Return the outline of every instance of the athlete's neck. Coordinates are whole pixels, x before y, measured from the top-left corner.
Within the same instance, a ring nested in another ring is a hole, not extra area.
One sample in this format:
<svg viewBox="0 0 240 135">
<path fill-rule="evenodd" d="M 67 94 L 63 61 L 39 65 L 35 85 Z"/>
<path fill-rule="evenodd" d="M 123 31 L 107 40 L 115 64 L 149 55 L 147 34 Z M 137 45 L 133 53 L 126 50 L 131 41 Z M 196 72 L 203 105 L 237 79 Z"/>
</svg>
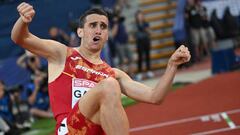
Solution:
<svg viewBox="0 0 240 135">
<path fill-rule="evenodd" d="M 78 50 L 82 57 L 83 57 L 89 61 L 94 64 L 102 64 L 103 62 L 101 59 L 100 55 L 100 51 L 98 52 L 93 52 L 85 48 L 80 46 L 78 49 Z"/>
</svg>

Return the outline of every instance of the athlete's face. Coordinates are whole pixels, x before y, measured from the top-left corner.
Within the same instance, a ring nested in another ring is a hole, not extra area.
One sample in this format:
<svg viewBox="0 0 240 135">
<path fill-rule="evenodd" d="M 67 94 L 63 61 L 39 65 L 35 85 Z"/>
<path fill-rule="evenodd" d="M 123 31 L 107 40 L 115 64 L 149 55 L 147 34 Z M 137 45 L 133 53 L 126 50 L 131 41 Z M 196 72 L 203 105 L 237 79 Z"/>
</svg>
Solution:
<svg viewBox="0 0 240 135">
<path fill-rule="evenodd" d="M 83 28 L 79 28 L 78 30 L 78 34 L 81 38 L 82 40 L 81 45 L 83 45 L 89 49 L 94 51 L 98 51 L 101 50 L 104 45 L 108 39 L 108 20 L 106 16 L 102 15 L 95 14 L 91 14 L 86 17 L 85 23 Z"/>
</svg>

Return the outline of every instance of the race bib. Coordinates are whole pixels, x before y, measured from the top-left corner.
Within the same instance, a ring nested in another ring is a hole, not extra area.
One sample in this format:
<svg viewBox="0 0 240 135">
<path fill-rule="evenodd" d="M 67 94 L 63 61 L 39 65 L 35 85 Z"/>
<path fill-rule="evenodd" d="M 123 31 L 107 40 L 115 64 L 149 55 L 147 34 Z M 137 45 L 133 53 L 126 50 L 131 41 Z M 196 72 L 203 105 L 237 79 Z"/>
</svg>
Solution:
<svg viewBox="0 0 240 135">
<path fill-rule="evenodd" d="M 64 118 L 62 121 L 60 126 L 57 131 L 58 131 L 58 135 L 66 135 L 68 133 L 67 122 L 67 118 Z"/>
<path fill-rule="evenodd" d="M 81 97 L 89 91 L 89 89 L 94 87 L 97 84 L 94 82 L 89 80 L 83 79 L 73 78 L 72 81 L 72 109 L 74 106 Z"/>
</svg>

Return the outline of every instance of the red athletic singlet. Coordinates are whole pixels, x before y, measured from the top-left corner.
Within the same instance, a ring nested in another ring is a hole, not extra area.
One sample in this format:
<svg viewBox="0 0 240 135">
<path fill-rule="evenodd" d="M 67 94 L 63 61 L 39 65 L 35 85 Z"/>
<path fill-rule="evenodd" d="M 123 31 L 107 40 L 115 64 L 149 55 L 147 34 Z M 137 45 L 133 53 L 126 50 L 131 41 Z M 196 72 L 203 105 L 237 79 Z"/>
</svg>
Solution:
<svg viewBox="0 0 240 135">
<path fill-rule="evenodd" d="M 75 103 L 76 104 L 80 97 L 81 97 L 91 88 L 95 86 L 95 84 L 104 79 L 108 77 L 115 77 L 115 73 L 114 72 L 110 66 L 104 62 L 103 64 L 97 64 L 97 65 L 90 62 L 82 57 L 77 50 L 68 47 L 67 51 L 67 55 L 65 63 L 64 71 L 61 73 L 59 77 L 49 84 L 49 93 L 51 108 L 55 118 L 57 122 L 56 129 L 57 130 L 62 124 L 62 123 L 66 122 L 65 118 L 67 118 L 75 109 L 76 113 L 80 113 L 79 109 L 76 105 L 74 108 Z M 56 131 L 56 134 L 66 134 L 64 133 L 59 133 L 59 131 Z M 73 116 L 75 115 L 74 113 Z"/>
</svg>

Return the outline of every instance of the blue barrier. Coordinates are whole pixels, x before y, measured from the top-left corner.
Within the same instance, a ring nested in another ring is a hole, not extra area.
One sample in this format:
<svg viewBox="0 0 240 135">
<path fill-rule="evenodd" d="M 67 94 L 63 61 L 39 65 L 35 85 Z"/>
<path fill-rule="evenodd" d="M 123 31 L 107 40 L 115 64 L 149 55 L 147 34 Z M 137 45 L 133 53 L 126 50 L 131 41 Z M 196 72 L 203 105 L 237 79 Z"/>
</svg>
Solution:
<svg viewBox="0 0 240 135">
<path fill-rule="evenodd" d="M 218 73 L 227 72 L 233 69 L 236 64 L 238 63 L 237 58 L 238 58 L 235 54 L 233 45 L 233 41 L 230 39 L 226 39 L 228 40 L 221 40 L 217 42 L 217 47 L 212 50 L 211 52 L 212 68 L 212 73 L 214 74 Z"/>
<path fill-rule="evenodd" d="M 16 64 L 16 62 L 17 58 L 15 57 L 11 57 L 13 58 L 9 58 L 2 61 L 0 61 L 0 80 L 3 80 L 6 84 L 6 86 L 10 87 L 15 85 L 24 84 L 28 83 L 30 80 L 30 74 L 27 70 L 20 67 Z"/>
</svg>

